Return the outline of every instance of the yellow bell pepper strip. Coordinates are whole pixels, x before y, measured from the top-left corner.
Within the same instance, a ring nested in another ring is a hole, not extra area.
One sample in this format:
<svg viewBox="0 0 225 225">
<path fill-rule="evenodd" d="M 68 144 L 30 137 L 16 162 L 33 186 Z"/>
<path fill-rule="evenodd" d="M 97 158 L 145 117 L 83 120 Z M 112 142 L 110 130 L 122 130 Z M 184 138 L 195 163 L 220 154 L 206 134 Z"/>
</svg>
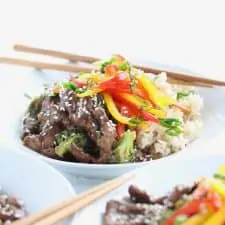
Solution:
<svg viewBox="0 0 225 225">
<path fill-rule="evenodd" d="M 129 125 L 130 126 L 136 126 L 136 125 L 129 121 L 131 120 L 131 119 L 120 114 L 120 113 L 117 108 L 115 103 L 114 102 L 112 98 L 109 94 L 105 93 L 103 93 L 103 96 L 107 107 L 110 113 L 114 118 L 115 119 L 120 122 L 120 123 Z"/>
<path fill-rule="evenodd" d="M 145 100 L 140 98 L 137 96 L 131 94 L 125 93 L 117 93 L 118 96 L 125 100 L 141 109 L 142 109 L 148 112 L 158 116 L 163 117 L 165 116 L 165 112 L 164 112 L 161 110 L 155 109 L 150 106 L 150 103 Z"/>
<path fill-rule="evenodd" d="M 157 105 L 162 108 L 163 108 L 168 105 L 176 104 L 176 100 L 163 94 L 154 84 L 150 79 L 145 76 L 147 75 L 142 74 L 138 76 L 137 77 L 137 78 L 142 85 L 148 93 L 149 94 L 149 98 Z"/>
<path fill-rule="evenodd" d="M 86 91 L 83 93 L 77 94 L 78 97 L 83 97 L 92 96 L 96 95 L 96 94 L 101 92 L 103 90 L 99 88 L 94 88 L 96 89 L 91 89 Z"/>
<path fill-rule="evenodd" d="M 222 207 L 215 213 L 204 223 L 201 225 L 224 225 L 225 221 L 225 205 Z"/>
<path fill-rule="evenodd" d="M 203 197 L 197 199 L 193 199 L 180 208 L 171 215 L 162 225 L 174 225 L 174 223 L 179 216 L 186 216 L 191 218 L 191 217 L 200 213 L 203 212 L 204 208 L 206 210 L 211 210 L 215 212 L 218 208 L 218 206 L 219 204 L 221 208 L 221 206 L 220 202 L 216 202 L 222 200 L 217 198 L 220 197 L 215 193 L 210 192 L 205 196 L 199 195 Z M 213 223 L 212 225 L 217 225 L 217 223 Z M 224 214 L 224 218 L 225 220 L 225 216 Z"/>
<path fill-rule="evenodd" d="M 218 193 L 224 198 L 225 198 L 225 186 L 221 180 L 217 179 L 212 179 L 211 182 L 211 186 L 214 191 Z"/>
<path fill-rule="evenodd" d="M 79 78 L 83 79 L 92 80 L 95 82 L 99 82 L 103 80 L 102 79 L 105 77 L 99 74 L 88 73 L 84 73 L 84 74 L 79 75 Z"/>
<path fill-rule="evenodd" d="M 207 210 L 206 212 L 202 212 L 191 217 L 183 223 L 181 224 L 184 225 L 201 225 L 205 222 L 213 215 L 213 211 L 211 210 Z"/>
</svg>

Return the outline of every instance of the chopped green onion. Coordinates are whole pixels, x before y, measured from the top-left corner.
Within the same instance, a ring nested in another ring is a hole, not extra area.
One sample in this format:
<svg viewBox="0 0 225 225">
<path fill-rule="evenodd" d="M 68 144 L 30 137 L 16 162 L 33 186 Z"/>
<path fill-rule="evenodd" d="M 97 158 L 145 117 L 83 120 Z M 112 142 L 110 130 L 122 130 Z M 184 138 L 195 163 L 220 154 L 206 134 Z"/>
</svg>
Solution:
<svg viewBox="0 0 225 225">
<path fill-rule="evenodd" d="M 159 118 L 160 124 L 162 126 L 166 128 L 169 128 L 164 132 L 168 135 L 171 136 L 176 136 L 180 134 L 181 132 L 181 130 L 180 125 L 182 124 L 180 120 L 173 118 Z"/>
<path fill-rule="evenodd" d="M 178 92 L 177 95 L 177 100 L 180 100 L 182 98 L 187 97 L 191 94 L 192 94 L 196 93 L 193 91 L 189 91 L 187 92 Z"/>
<path fill-rule="evenodd" d="M 129 120 L 129 124 L 130 123 L 134 125 L 137 125 L 142 124 L 140 123 L 144 121 L 139 118 L 132 118 Z"/>
<path fill-rule="evenodd" d="M 159 118 L 159 119 L 161 126 L 168 128 L 175 128 L 181 125 L 181 121 L 177 119 L 173 118 Z"/>
<path fill-rule="evenodd" d="M 170 136 L 177 136 L 181 133 L 181 129 L 178 127 L 174 127 L 176 128 L 170 128 L 165 131 L 166 134 Z"/>
<path fill-rule="evenodd" d="M 77 85 L 72 82 L 64 82 L 63 85 L 64 88 L 69 90 L 76 91 L 74 92 L 78 91 L 78 87 L 76 86 Z"/>
</svg>

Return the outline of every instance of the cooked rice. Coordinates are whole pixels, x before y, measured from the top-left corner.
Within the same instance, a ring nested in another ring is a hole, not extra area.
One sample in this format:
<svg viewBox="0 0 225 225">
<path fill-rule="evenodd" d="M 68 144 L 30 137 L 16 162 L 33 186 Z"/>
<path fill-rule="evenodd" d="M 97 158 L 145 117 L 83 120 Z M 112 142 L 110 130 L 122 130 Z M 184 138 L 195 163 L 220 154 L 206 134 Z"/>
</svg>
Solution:
<svg viewBox="0 0 225 225">
<path fill-rule="evenodd" d="M 203 100 L 197 92 L 193 87 L 182 86 L 178 85 L 172 85 L 167 82 L 167 77 L 166 73 L 162 73 L 156 77 L 157 76 L 148 75 L 154 82 L 157 87 L 163 92 L 167 95 L 176 98 L 178 92 L 194 91 L 189 95 L 178 100 L 179 105 L 187 108 L 191 109 L 191 113 L 188 115 L 184 113 L 180 110 L 174 107 L 168 108 L 166 117 L 179 119 L 182 123 L 181 127 L 183 132 L 177 136 L 168 136 L 165 132 L 166 128 L 155 124 L 149 124 L 147 129 L 141 129 L 138 133 L 138 137 L 137 142 L 139 149 L 145 149 L 149 148 L 162 157 L 181 150 L 188 144 L 199 136 L 202 130 L 203 126 L 203 122 L 201 118 L 201 110 L 203 106 Z"/>
</svg>

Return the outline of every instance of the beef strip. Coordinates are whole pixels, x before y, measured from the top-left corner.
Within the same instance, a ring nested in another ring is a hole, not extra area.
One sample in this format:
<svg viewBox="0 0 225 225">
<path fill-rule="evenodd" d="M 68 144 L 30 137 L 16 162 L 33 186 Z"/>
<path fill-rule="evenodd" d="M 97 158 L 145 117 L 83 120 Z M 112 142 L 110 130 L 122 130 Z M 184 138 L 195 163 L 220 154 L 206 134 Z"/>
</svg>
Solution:
<svg viewBox="0 0 225 225">
<path fill-rule="evenodd" d="M 118 201 L 112 200 L 107 203 L 106 210 L 104 216 L 104 225 L 144 225 L 148 224 L 148 221 L 152 221 L 154 220 L 157 222 L 159 218 L 160 218 L 164 211 L 164 207 L 162 205 L 154 204 L 156 205 L 144 204 L 134 204 L 125 203 Z"/>
<path fill-rule="evenodd" d="M 138 225 L 155 224 L 159 224 L 162 222 L 161 220 L 166 209 L 173 207 L 176 202 L 181 199 L 183 195 L 190 195 L 196 190 L 198 183 L 194 183 L 193 185 L 187 186 L 181 185 L 174 187 L 172 191 L 168 193 L 168 195 L 157 198 L 151 196 L 146 192 L 140 189 L 133 185 L 130 186 L 128 190 L 130 197 L 130 201 L 118 201 L 112 200 L 107 203 L 105 212 L 104 217 L 104 225 Z"/>
<path fill-rule="evenodd" d="M 149 195 L 146 191 L 144 191 L 133 185 L 131 185 L 128 190 L 130 197 L 131 200 L 136 203 L 140 203 L 153 204 L 163 204 L 164 200 L 168 197 L 166 196 L 164 196 L 157 198 L 154 197 Z"/>
<path fill-rule="evenodd" d="M 53 150 L 55 147 L 55 135 L 61 131 L 68 130 L 76 128 L 80 128 L 85 130 L 90 138 L 96 145 L 95 147 L 99 148 L 100 153 L 98 158 L 84 151 L 84 149 L 79 148 L 75 145 L 71 146 L 71 152 L 77 161 L 91 163 L 102 163 L 110 161 L 112 146 L 116 138 L 116 133 L 115 126 L 109 118 L 104 108 L 98 105 L 97 96 L 81 98 L 77 97 L 73 91 L 66 90 L 60 93 L 59 96 L 46 96 L 42 101 L 40 112 L 38 114 L 35 119 L 35 127 L 38 123 L 39 132 L 34 133 L 32 124 L 32 129 L 24 123 L 24 132 L 23 141 L 25 145 L 43 154 L 56 159 L 57 157 Z"/>
</svg>

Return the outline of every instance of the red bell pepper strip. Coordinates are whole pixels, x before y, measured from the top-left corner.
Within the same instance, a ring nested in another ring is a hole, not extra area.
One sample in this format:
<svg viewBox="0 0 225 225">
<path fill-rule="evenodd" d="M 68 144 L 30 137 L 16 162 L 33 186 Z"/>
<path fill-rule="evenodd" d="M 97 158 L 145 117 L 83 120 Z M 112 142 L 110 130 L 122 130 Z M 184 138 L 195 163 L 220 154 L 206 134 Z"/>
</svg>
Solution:
<svg viewBox="0 0 225 225">
<path fill-rule="evenodd" d="M 123 123 L 118 122 L 116 126 L 116 128 L 118 139 L 120 139 L 122 137 L 125 130 L 125 124 L 121 124 Z"/>
<path fill-rule="evenodd" d="M 152 122 L 159 124 L 160 123 L 158 119 L 153 116 L 149 113 L 143 110 L 140 110 L 140 112 L 144 120 Z"/>
<path fill-rule="evenodd" d="M 135 104 L 131 104 L 133 103 L 127 101 L 114 93 L 113 98 L 116 102 L 118 106 L 119 107 L 122 114 L 125 115 L 124 113 L 124 112 L 121 111 L 121 107 L 124 107 L 125 111 L 129 114 L 126 114 L 126 116 L 132 117 L 133 116 L 138 116 L 142 117 L 145 121 L 148 121 L 153 122 L 159 124 L 159 120 L 153 116 L 149 113 L 140 108 L 138 108 Z"/>
<path fill-rule="evenodd" d="M 193 200 L 189 202 L 179 209 L 174 213 L 173 212 L 172 216 L 167 219 L 162 225 L 174 225 L 175 222 L 177 217 L 183 215 L 184 215 L 189 217 L 194 215 L 200 212 L 201 208 L 201 206 L 203 203 L 203 201 L 198 199 L 197 200 Z"/>
</svg>

